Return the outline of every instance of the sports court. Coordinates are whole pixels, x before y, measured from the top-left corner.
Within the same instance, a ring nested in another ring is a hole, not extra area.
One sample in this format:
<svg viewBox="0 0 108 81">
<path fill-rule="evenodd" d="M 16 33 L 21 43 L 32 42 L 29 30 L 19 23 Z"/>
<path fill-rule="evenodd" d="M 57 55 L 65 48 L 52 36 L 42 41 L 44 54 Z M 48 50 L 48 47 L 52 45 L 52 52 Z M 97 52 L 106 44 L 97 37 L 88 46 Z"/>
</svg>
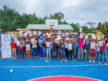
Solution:
<svg viewBox="0 0 108 81">
<path fill-rule="evenodd" d="M 67 80 L 66 81 L 90 81 L 86 79 L 87 80 L 81 79 L 81 77 L 82 77 L 94 79 L 97 79 L 95 80 L 89 80 L 92 81 L 100 81 L 98 80 L 104 81 L 108 81 L 108 65 L 100 64 L 97 62 L 93 63 L 93 62 L 90 63 L 86 61 L 82 62 L 83 61 L 74 61 L 62 62 L 59 60 L 52 60 L 46 61 L 42 59 L 42 60 L 38 58 L 38 59 L 33 60 L 32 58 L 32 60 L 28 60 L 24 59 L 22 62 L 22 60 L 18 61 L 18 59 L 14 60 L 10 59 L 5 59 L 0 61 L 0 81 L 33 81 L 31 80 L 36 81 L 51 81 L 49 80 L 56 81 L 54 80 L 59 81 L 65 81 L 65 80 L 64 78 L 71 76 L 69 77 L 73 76 L 71 77 L 77 77 L 76 79 L 72 78 L 74 79 L 68 79 L 70 78 L 66 79 Z M 59 78 L 54 79 L 56 78 L 54 78 L 50 79 L 51 75 L 52 76 L 55 76 Z M 48 79 L 42 80 L 38 78 L 42 78 L 44 79 L 44 77 L 48 77 L 49 79 Z M 64 77 L 62 78 L 60 80 L 60 77 Z M 38 80 L 33 80 L 36 79 Z M 78 78 L 79 76 L 80 78 Z"/>
</svg>

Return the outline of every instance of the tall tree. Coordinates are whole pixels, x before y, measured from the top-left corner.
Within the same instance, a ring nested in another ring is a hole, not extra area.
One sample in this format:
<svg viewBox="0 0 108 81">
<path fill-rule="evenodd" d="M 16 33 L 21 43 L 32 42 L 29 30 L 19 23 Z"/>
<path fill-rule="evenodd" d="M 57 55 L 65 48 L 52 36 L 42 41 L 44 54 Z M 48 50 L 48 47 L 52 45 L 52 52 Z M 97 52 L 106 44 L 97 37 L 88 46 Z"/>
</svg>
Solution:
<svg viewBox="0 0 108 81">
<path fill-rule="evenodd" d="M 69 24 L 72 26 L 73 30 L 73 32 L 79 32 L 79 24 L 77 23 L 78 24 L 71 23 L 73 24 Z"/>
<path fill-rule="evenodd" d="M 60 25 L 61 24 L 63 23 L 62 20 L 64 18 L 64 14 L 60 12 L 56 13 L 55 13 L 52 15 L 51 13 L 50 18 L 54 19 L 58 19 Z"/>
<path fill-rule="evenodd" d="M 100 30 L 108 39 L 108 22 L 104 22 L 104 23 L 99 22 L 98 25 L 97 29 Z"/>
</svg>

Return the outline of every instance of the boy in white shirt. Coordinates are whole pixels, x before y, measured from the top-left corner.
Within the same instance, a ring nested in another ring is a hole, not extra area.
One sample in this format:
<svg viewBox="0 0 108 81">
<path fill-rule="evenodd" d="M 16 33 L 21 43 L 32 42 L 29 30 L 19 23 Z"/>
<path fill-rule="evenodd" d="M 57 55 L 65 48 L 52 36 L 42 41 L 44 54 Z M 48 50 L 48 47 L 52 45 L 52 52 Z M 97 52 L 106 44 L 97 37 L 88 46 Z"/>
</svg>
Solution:
<svg viewBox="0 0 108 81">
<path fill-rule="evenodd" d="M 46 56 L 47 58 L 45 59 L 51 59 L 51 48 L 50 50 L 51 43 L 49 38 L 48 37 L 48 41 L 45 42 L 46 46 Z"/>
<path fill-rule="evenodd" d="M 73 54 L 72 53 L 72 48 L 73 46 L 71 40 L 69 40 L 68 45 L 68 55 L 67 59 L 69 60 L 69 55 L 71 59 L 71 61 L 73 61 L 72 58 Z"/>
<path fill-rule="evenodd" d="M 37 41 L 34 36 L 31 40 L 32 48 L 32 58 L 35 59 L 36 59 L 37 55 Z"/>
<path fill-rule="evenodd" d="M 93 62 L 95 62 L 96 50 L 95 51 L 96 47 L 96 43 L 94 39 L 91 39 L 90 44 L 90 58 L 89 62 L 91 62 L 91 56 L 93 60 Z"/>
</svg>

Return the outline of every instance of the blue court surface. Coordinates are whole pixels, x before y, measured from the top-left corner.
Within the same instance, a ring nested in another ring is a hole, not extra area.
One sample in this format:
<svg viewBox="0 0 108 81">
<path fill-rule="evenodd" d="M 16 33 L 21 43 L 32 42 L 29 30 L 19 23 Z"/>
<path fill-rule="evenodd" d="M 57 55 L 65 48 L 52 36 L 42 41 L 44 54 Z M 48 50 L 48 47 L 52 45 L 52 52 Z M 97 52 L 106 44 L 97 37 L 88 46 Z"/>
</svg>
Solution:
<svg viewBox="0 0 108 81">
<path fill-rule="evenodd" d="M 9 59 L 0 60 L 0 81 L 26 81 L 36 78 L 34 79 L 38 78 L 52 76 L 78 76 L 91 78 L 100 80 L 104 81 L 108 81 L 108 65 L 100 64 L 99 63 L 99 62 L 92 63 L 94 62 L 92 62 L 90 63 L 86 61 L 82 62 L 83 61 L 73 61 L 75 62 L 70 61 L 66 62 L 62 62 L 59 60 L 52 60 L 46 61 L 42 59 L 42 60 L 38 58 L 39 59 L 26 60 L 25 58 L 22 62 L 22 60 L 18 61 L 18 59 L 15 60 Z"/>
</svg>

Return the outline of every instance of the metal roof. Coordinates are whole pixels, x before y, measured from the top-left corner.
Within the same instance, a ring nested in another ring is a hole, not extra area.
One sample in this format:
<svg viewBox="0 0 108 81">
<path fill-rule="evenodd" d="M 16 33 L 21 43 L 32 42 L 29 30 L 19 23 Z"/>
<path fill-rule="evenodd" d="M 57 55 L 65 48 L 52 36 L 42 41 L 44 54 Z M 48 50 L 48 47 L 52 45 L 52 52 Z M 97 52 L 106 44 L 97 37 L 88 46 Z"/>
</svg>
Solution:
<svg viewBox="0 0 108 81">
<path fill-rule="evenodd" d="M 29 24 L 26 28 L 26 29 L 30 29 L 41 30 L 49 30 L 50 28 L 51 27 L 46 27 L 45 24 Z M 53 27 L 54 30 L 73 30 L 73 28 L 68 24 L 59 24 L 58 27 Z"/>
</svg>

